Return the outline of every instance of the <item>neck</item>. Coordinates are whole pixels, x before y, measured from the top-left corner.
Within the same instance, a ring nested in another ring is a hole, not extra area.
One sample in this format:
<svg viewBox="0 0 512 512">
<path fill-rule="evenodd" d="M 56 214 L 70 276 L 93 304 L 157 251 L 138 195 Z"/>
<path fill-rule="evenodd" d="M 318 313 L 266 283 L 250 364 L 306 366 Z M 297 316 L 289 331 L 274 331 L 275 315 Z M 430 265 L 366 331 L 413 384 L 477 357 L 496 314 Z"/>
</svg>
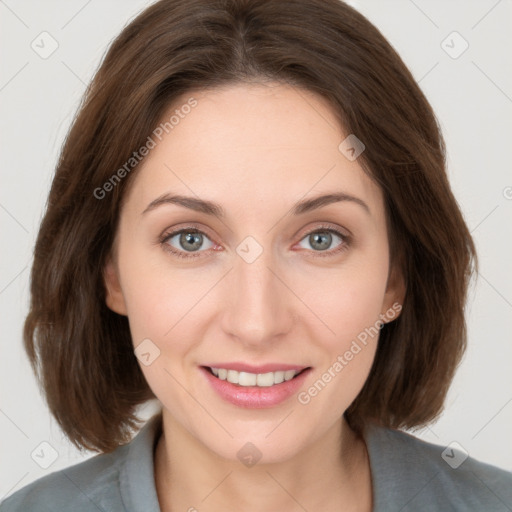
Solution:
<svg viewBox="0 0 512 512">
<path fill-rule="evenodd" d="M 224 459 L 207 448 L 168 415 L 164 408 L 162 433 L 155 449 L 155 478 L 158 497 L 162 512 L 169 512 L 178 510 L 191 511 L 243 510 L 247 512 L 266 510 L 284 510 L 288 511 L 323 510 L 370 511 L 372 498 L 370 465 L 364 441 L 351 430 L 343 417 L 324 436 L 290 459 L 278 463 L 262 464 L 246 467 L 237 460 Z"/>
</svg>

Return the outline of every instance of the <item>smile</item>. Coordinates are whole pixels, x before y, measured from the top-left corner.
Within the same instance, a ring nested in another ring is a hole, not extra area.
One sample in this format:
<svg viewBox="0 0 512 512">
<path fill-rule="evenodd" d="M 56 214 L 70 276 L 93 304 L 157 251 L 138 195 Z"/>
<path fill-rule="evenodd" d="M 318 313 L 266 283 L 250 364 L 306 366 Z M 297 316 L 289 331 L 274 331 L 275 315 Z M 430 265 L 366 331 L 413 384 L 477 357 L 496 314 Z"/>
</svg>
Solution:
<svg viewBox="0 0 512 512">
<path fill-rule="evenodd" d="M 234 364 L 224 363 L 210 366 L 201 366 L 200 370 L 213 390 L 221 399 L 239 407 L 256 409 L 273 407 L 285 402 L 298 392 L 307 377 L 312 371 L 312 367 L 305 367 L 276 364 L 253 367 L 249 365 L 238 363 Z M 229 365 L 239 369 L 224 368 Z"/>
<path fill-rule="evenodd" d="M 209 368 L 210 372 L 219 379 L 224 380 L 232 384 L 244 387 L 254 386 L 261 387 L 268 387 L 283 383 L 291 380 L 304 370 L 291 370 L 262 373 L 253 373 L 222 368 Z"/>
</svg>

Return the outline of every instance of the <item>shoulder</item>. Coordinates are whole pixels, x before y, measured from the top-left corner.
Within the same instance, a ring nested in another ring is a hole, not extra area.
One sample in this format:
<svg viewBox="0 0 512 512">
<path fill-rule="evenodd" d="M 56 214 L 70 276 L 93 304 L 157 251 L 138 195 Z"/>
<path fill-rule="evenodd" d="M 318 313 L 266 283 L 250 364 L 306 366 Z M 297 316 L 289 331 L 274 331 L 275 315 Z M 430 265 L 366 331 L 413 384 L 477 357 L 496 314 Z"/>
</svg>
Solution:
<svg viewBox="0 0 512 512">
<path fill-rule="evenodd" d="M 395 506 L 403 512 L 417 510 L 427 511 L 464 510 L 512 511 L 512 472 L 507 471 L 477 460 L 468 455 L 461 446 L 453 443 L 447 446 L 438 445 L 424 441 L 404 431 L 371 426 L 365 435 L 369 453 L 376 500 L 376 511 L 393 510 Z"/>
<path fill-rule="evenodd" d="M 156 414 L 147 423 L 129 443 L 119 447 L 111 453 L 97 455 L 83 462 L 48 475 L 35 481 L 16 492 L 0 503 L 0 512 L 58 512 L 62 511 L 85 512 L 107 511 L 112 512 L 124 512 L 128 510 L 143 510 L 150 512 L 159 510 L 154 480 L 153 463 L 153 448 L 160 432 L 161 416 Z"/>
<path fill-rule="evenodd" d="M 103 510 L 119 510 L 120 507 L 106 508 L 105 505 L 121 502 L 119 480 L 120 469 L 126 456 L 127 446 L 122 446 L 110 454 L 101 454 L 70 467 L 52 473 L 35 481 L 21 489 L 0 503 L 0 512 L 36 512 L 50 511 L 55 512 L 69 510 L 76 512 L 85 512 Z"/>
</svg>

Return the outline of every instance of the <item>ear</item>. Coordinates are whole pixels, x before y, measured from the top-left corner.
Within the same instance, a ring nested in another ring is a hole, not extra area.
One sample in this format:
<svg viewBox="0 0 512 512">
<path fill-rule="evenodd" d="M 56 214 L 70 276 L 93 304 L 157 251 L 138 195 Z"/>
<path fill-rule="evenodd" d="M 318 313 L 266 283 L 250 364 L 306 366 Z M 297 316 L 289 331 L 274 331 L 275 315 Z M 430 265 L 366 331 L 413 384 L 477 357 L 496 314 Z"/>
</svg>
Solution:
<svg viewBox="0 0 512 512">
<path fill-rule="evenodd" d="M 389 274 L 382 306 L 381 317 L 386 323 L 390 322 L 398 317 L 402 309 L 406 291 L 406 287 L 405 280 L 400 270 L 394 265 L 390 270 Z"/>
<path fill-rule="evenodd" d="M 109 309 L 121 315 L 127 315 L 127 310 L 125 301 L 120 284 L 118 271 L 116 265 L 113 263 L 111 258 L 109 258 L 103 270 L 103 276 L 106 292 L 106 296 L 105 301 Z"/>
</svg>

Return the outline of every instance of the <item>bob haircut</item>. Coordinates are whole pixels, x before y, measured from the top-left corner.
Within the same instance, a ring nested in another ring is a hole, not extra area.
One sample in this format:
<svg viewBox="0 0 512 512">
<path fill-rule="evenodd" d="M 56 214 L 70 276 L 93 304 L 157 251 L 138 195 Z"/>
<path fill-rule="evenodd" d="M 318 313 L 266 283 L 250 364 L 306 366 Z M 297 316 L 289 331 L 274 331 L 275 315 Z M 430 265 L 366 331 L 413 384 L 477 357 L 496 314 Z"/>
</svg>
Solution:
<svg viewBox="0 0 512 512">
<path fill-rule="evenodd" d="M 375 359 L 366 383 L 345 414 L 354 431 L 361 432 L 369 421 L 390 428 L 414 428 L 430 423 L 440 415 L 449 386 L 466 347 L 465 303 L 468 285 L 477 263 L 474 244 L 446 176 L 444 143 L 435 115 L 409 70 L 385 38 L 365 17 L 339 0 L 160 0 L 139 14 L 112 43 L 87 90 L 61 150 L 46 209 L 37 239 L 31 276 L 31 304 L 24 328 L 24 345 L 52 414 L 75 447 L 107 453 L 130 441 L 133 431 L 141 427 L 136 407 L 154 396 L 146 382 L 135 357 L 127 318 L 107 309 L 103 269 L 112 249 L 122 203 L 135 172 L 116 173 L 148 139 L 173 101 L 187 92 L 240 83 L 279 82 L 326 97 L 346 135 L 353 132 L 367 147 L 357 161 L 380 187 L 384 195 L 392 266 L 403 275 L 406 290 L 401 316 L 381 328 Z"/>
</svg>

